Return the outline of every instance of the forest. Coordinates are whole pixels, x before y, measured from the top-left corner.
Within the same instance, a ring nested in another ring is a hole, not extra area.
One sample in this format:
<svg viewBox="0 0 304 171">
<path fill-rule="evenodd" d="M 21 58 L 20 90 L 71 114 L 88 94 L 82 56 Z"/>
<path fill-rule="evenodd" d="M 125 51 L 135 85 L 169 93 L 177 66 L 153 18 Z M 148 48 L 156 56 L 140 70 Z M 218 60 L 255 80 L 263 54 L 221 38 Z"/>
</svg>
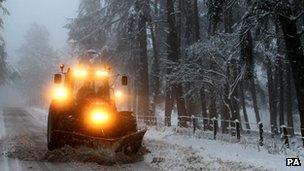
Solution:
<svg viewBox="0 0 304 171">
<path fill-rule="evenodd" d="M 173 115 L 176 111 L 180 127 L 188 127 L 191 117 L 199 117 L 204 119 L 204 128 L 210 127 L 210 122 L 212 118 L 231 121 L 240 120 L 243 131 L 253 129 L 250 123 L 262 123 L 274 134 L 282 133 L 282 125 L 286 126 L 289 135 L 293 136 L 298 131 L 304 137 L 304 53 L 303 49 L 304 39 L 304 2 L 300 0 L 149 0 L 81 0 L 76 18 L 68 18 L 64 27 L 68 32 L 69 51 L 59 55 L 49 44 L 48 32 L 46 28 L 34 23 L 26 35 L 24 45 L 17 51 L 22 57 L 18 63 L 19 69 L 17 74 L 7 63 L 4 38 L 0 37 L 0 85 L 15 80 L 21 88 L 28 99 L 28 105 L 34 105 L 41 104 L 41 94 L 35 90 L 43 90 L 43 83 L 46 79 L 47 70 L 55 70 L 61 56 L 68 54 L 78 54 L 90 50 L 102 52 L 104 61 L 109 63 L 120 72 L 127 73 L 131 77 L 128 93 L 133 95 L 128 107 L 134 110 L 138 117 L 151 121 L 155 119 L 159 111 L 163 111 L 162 122 L 167 126 L 171 126 Z M 1 18 L 9 13 L 0 0 L 1 15 L 0 26 L 6 25 Z M 229 122 L 222 122 L 219 127 L 223 133 L 228 132 Z M 33 64 L 38 72 L 33 75 Z"/>
</svg>

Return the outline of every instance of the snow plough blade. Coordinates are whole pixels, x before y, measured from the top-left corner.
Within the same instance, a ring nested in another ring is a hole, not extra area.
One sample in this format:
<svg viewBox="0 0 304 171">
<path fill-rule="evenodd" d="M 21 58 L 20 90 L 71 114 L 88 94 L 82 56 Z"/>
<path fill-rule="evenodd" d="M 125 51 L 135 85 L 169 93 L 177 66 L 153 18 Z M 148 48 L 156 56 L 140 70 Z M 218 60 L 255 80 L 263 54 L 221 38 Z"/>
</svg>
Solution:
<svg viewBox="0 0 304 171">
<path fill-rule="evenodd" d="M 144 135 L 145 134 L 147 130 L 145 129 L 146 130 L 142 130 L 117 138 L 106 138 L 94 137 L 79 133 L 74 132 L 70 132 L 58 130 L 54 130 L 53 133 L 57 137 L 59 141 L 58 142 L 59 146 L 69 145 L 72 146 L 85 146 L 91 148 L 99 149 L 104 148 L 109 149 L 115 152 L 116 153 L 120 152 L 129 153 L 137 153 L 137 151 L 141 148 Z"/>
</svg>

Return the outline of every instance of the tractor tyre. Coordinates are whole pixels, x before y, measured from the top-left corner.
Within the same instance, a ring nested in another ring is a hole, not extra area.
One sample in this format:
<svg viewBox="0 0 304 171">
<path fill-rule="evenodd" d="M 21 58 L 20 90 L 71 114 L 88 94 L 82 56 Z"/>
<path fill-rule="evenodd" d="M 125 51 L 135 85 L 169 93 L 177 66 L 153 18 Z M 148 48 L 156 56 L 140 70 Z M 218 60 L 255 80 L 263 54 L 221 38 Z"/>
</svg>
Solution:
<svg viewBox="0 0 304 171">
<path fill-rule="evenodd" d="M 51 105 L 50 109 L 49 110 L 48 118 L 47 133 L 47 144 L 48 150 L 52 151 L 58 148 L 59 148 L 59 141 L 57 136 L 52 132 L 57 129 L 58 125 L 58 116 L 59 112 L 57 112 L 55 107 Z"/>
</svg>

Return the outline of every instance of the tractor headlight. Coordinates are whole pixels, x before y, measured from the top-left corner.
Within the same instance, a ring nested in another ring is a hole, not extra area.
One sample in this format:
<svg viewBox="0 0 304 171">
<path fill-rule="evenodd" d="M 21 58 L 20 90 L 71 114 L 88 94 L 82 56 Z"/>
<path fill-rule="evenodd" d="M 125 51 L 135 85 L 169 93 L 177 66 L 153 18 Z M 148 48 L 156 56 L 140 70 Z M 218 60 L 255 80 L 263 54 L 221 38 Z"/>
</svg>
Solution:
<svg viewBox="0 0 304 171">
<path fill-rule="evenodd" d="M 110 116 L 108 112 L 104 110 L 98 109 L 94 109 L 96 110 L 92 110 L 90 117 L 90 120 L 92 124 L 96 125 L 105 124 L 109 122 L 110 118 Z"/>
<path fill-rule="evenodd" d="M 121 100 L 123 96 L 123 93 L 120 91 L 116 91 L 115 94 L 116 100 Z"/>
<path fill-rule="evenodd" d="M 73 77 L 80 78 L 85 78 L 87 75 L 88 74 L 86 70 L 84 69 L 76 69 L 73 74 L 75 76 Z"/>
<path fill-rule="evenodd" d="M 57 100 L 66 100 L 68 97 L 68 90 L 64 87 L 60 86 L 60 87 L 55 88 L 53 95 L 53 98 Z"/>
<path fill-rule="evenodd" d="M 106 71 L 102 70 L 98 70 L 97 72 L 96 70 L 96 76 L 99 78 L 104 78 L 109 76 L 109 73 Z"/>
</svg>

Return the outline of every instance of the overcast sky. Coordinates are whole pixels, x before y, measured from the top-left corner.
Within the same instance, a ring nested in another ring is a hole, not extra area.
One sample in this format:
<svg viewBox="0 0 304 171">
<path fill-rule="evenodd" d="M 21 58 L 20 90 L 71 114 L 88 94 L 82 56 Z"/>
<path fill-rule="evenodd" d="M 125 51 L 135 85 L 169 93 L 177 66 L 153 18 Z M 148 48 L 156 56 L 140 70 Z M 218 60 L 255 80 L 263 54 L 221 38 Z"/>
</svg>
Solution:
<svg viewBox="0 0 304 171">
<path fill-rule="evenodd" d="M 63 27 L 66 23 L 66 18 L 71 18 L 75 17 L 78 8 L 79 0 L 8 0 L 3 4 L 10 11 L 10 16 L 6 16 L 4 21 L 4 25 L 3 36 L 6 42 L 6 49 L 9 55 L 8 62 L 12 63 L 16 63 L 16 50 L 20 47 L 23 42 L 25 34 L 32 22 L 33 23 L 42 24 L 46 26 L 50 32 L 50 36 L 51 44 L 57 49 L 63 48 L 66 44 L 67 34 L 67 30 Z"/>
</svg>

